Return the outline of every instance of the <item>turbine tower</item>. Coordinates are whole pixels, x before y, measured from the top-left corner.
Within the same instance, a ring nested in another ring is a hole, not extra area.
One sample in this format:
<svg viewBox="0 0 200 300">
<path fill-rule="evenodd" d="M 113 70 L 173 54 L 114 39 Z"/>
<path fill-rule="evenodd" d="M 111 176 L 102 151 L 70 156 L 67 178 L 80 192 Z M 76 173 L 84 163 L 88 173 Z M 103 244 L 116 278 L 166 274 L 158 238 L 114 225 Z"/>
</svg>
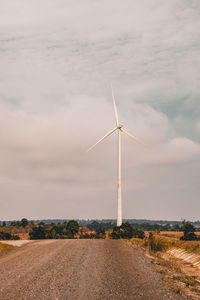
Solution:
<svg viewBox="0 0 200 300">
<path fill-rule="evenodd" d="M 94 148 L 94 147 L 106 138 L 116 131 L 118 131 L 118 169 L 117 188 L 117 201 L 118 205 L 117 222 L 117 226 L 121 226 L 122 222 L 122 199 L 121 180 L 121 133 L 123 133 L 125 134 L 134 140 L 138 143 L 143 145 L 146 146 L 144 143 L 134 136 L 128 132 L 121 128 L 124 126 L 119 123 L 118 113 L 115 100 L 113 88 L 111 86 L 112 93 L 112 97 L 113 101 L 114 111 L 116 123 L 116 127 L 110 131 L 98 141 L 91 147 L 87 150 L 87 152 Z"/>
</svg>

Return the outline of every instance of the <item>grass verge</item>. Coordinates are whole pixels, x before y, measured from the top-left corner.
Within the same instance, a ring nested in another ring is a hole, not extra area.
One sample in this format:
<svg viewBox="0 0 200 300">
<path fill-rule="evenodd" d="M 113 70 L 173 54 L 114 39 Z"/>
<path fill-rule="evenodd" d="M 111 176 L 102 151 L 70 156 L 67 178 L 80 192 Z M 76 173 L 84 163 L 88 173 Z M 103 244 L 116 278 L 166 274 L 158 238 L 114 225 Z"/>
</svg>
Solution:
<svg viewBox="0 0 200 300">
<path fill-rule="evenodd" d="M 6 244 L 0 243 L 0 255 L 6 254 L 8 252 L 18 247 L 15 246 Z"/>
<path fill-rule="evenodd" d="M 161 234 L 159 234 L 153 233 L 151 238 L 146 237 L 144 240 L 137 239 L 133 238 L 134 239 L 129 240 L 132 244 L 139 245 L 150 249 L 155 252 L 165 252 L 171 248 L 180 248 L 184 250 L 189 253 L 194 253 L 200 255 L 200 241 L 182 241 L 178 239 L 168 237 Z"/>
<path fill-rule="evenodd" d="M 171 240 L 162 236 L 154 235 L 154 238 L 151 240 L 147 238 L 143 240 L 136 239 L 126 240 L 125 241 L 129 242 L 136 247 L 145 248 L 147 256 L 151 259 L 151 263 L 155 266 L 153 268 L 154 272 L 159 273 L 162 279 L 162 285 L 173 290 L 176 293 L 181 295 L 185 299 L 200 299 L 200 282 L 198 276 L 191 276 L 185 273 L 185 269 L 182 269 L 182 266 L 177 263 L 176 259 L 170 258 L 164 253 L 171 248 L 180 247 L 190 252 L 198 253 L 199 246 L 192 242 L 177 241 Z"/>
</svg>

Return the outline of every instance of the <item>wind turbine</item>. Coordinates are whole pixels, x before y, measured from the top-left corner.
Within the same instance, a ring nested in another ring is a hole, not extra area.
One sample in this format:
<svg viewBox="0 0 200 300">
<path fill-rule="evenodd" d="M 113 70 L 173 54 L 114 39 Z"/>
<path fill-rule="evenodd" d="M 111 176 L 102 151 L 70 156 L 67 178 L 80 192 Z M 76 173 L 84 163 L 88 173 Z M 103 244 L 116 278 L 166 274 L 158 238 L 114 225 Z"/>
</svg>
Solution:
<svg viewBox="0 0 200 300">
<path fill-rule="evenodd" d="M 118 146 L 117 144 L 118 150 L 118 169 L 117 188 L 118 209 L 117 220 L 117 226 L 121 226 L 122 222 L 122 199 L 121 180 L 121 133 L 124 133 L 138 143 L 143 145 L 146 146 L 144 143 L 134 136 L 128 132 L 123 129 L 122 130 L 123 125 L 119 123 L 118 113 L 117 111 L 116 102 L 115 100 L 113 88 L 111 86 L 112 93 L 112 97 L 113 101 L 114 111 L 116 123 L 116 127 L 107 133 L 98 141 L 91 147 L 87 150 L 87 152 L 94 148 L 94 147 L 109 136 L 116 131 L 118 131 Z"/>
</svg>

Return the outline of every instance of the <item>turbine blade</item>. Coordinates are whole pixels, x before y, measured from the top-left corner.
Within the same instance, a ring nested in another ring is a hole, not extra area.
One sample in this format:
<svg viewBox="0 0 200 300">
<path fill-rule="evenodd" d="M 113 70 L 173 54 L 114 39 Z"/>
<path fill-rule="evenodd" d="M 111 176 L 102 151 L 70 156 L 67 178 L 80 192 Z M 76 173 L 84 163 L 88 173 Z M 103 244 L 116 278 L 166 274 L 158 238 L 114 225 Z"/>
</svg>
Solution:
<svg viewBox="0 0 200 300">
<path fill-rule="evenodd" d="M 114 95 L 114 91 L 112 86 L 111 84 L 112 96 L 113 100 L 114 110 L 116 122 L 117 128 L 119 125 L 119 121 L 117 109 Z"/>
<path fill-rule="evenodd" d="M 137 138 L 132 135 L 128 132 L 124 130 L 121 128 L 120 130 L 125 134 L 136 141 L 138 143 L 144 145 L 142 146 L 147 146 L 147 145 Z"/>
<path fill-rule="evenodd" d="M 85 152 L 88 152 L 98 144 L 113 133 L 114 131 L 118 129 L 117 127 L 115 128 L 110 131 L 105 135 L 98 141 Z"/>
</svg>

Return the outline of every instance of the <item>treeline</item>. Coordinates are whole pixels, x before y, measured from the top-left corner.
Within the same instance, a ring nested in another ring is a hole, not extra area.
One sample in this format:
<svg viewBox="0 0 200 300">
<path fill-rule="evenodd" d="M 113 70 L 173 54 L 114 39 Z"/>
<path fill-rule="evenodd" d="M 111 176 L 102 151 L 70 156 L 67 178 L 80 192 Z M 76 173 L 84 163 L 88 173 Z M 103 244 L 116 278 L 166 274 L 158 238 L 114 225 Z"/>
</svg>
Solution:
<svg viewBox="0 0 200 300">
<path fill-rule="evenodd" d="M 169 224 L 157 224 L 143 223 L 139 224 L 141 223 L 133 223 L 134 227 L 137 227 L 135 228 L 141 229 L 145 231 L 182 231 L 182 226 L 178 224 L 173 225 Z"/>
<path fill-rule="evenodd" d="M 91 231 L 85 226 L 80 226 L 77 221 L 73 220 L 70 220 L 72 221 L 61 223 L 63 224 L 47 224 L 41 223 L 34 225 L 29 233 L 30 239 L 34 240 L 37 239 L 105 239 L 106 237 L 106 233 L 104 229 L 99 226 L 97 227 L 95 231 Z"/>
<path fill-rule="evenodd" d="M 29 237 L 31 240 L 44 239 L 72 239 L 76 238 L 81 239 L 106 239 L 104 238 L 119 239 L 124 238 L 129 239 L 134 237 L 143 239 L 145 236 L 144 231 L 135 227 L 127 222 L 118 227 L 112 224 L 108 223 L 101 223 L 94 221 L 87 226 L 80 226 L 76 220 L 71 220 L 67 222 L 63 222 L 62 224 L 58 223 L 45 224 L 44 222 L 40 222 L 35 225 L 33 221 L 29 221 L 24 218 L 20 221 L 12 221 L 10 226 L 5 226 L 5 232 L 1 231 L 0 239 L 19 239 L 18 235 L 11 235 L 8 231 L 12 232 L 15 228 L 28 231 Z"/>
<path fill-rule="evenodd" d="M 170 221 L 161 221 L 144 220 L 126 219 L 128 220 L 123 220 L 123 223 L 128 223 L 130 224 L 134 227 L 140 229 L 144 231 L 182 231 L 182 222 L 174 221 L 168 222 Z M 0 221 L 0 226 L 3 227 L 9 226 L 18 227 L 22 227 L 38 225 L 45 225 L 43 224 L 54 226 L 52 225 L 59 224 L 65 224 L 69 222 L 71 220 L 63 220 L 57 219 L 53 220 L 47 219 L 49 220 L 32 220 L 28 221 L 25 217 L 20 221 Z M 110 219 L 106 220 L 76 220 L 76 221 L 79 225 L 80 226 L 86 226 L 89 230 L 94 231 L 100 227 L 106 231 L 114 228 L 116 224 L 116 220 Z M 195 231 L 200 231 L 200 221 L 195 221 L 197 222 L 189 222 L 195 227 Z"/>
<path fill-rule="evenodd" d="M 9 233 L 5 232 L 1 232 L 0 230 L 0 240 L 19 240 L 20 239 L 18 235 L 13 235 Z"/>
<path fill-rule="evenodd" d="M 73 220 L 72 220 L 68 222 L 64 222 L 63 224 L 50 224 L 52 225 L 44 224 L 34 225 L 29 233 L 30 239 L 34 240 L 39 239 L 66 239 L 75 238 L 78 233 L 79 229 L 79 225 L 77 221 Z"/>
<path fill-rule="evenodd" d="M 127 221 L 128 222 L 123 222 L 130 224 L 135 228 L 145 231 L 183 231 L 182 226 L 181 222 L 180 225 L 178 224 L 173 225 L 169 224 L 161 225 L 163 224 L 159 224 L 141 223 L 131 223 Z M 110 229 L 113 229 L 116 225 L 116 221 L 115 223 L 111 222 L 102 222 L 94 221 L 88 224 L 86 223 L 87 228 L 88 228 L 93 231 L 94 231 L 99 227 L 103 228 L 106 231 Z M 199 231 L 197 230 L 199 229 L 195 228 L 196 231 Z"/>
<path fill-rule="evenodd" d="M 137 238 L 144 239 L 145 235 L 144 231 L 155 232 L 159 233 L 161 231 L 180 231 L 184 233 L 181 239 L 187 241 L 194 240 L 198 241 L 200 238 L 195 232 L 197 230 L 193 224 L 189 222 L 184 220 L 180 225 L 178 224 L 172 225 L 168 224 L 164 225 L 157 224 L 141 223 L 142 224 L 136 223 L 132 224 L 128 222 L 124 222 L 121 226 L 117 226 L 111 222 L 102 222 L 94 221 L 90 222 L 86 226 L 82 226 L 75 220 L 66 221 L 62 223 L 53 223 L 47 224 L 41 221 L 37 224 L 24 218 L 19 221 L 14 221 L 10 222 L 9 226 L 4 223 L 1 224 L 0 235 L 0 240 L 4 240 L 19 239 L 24 232 L 27 239 L 29 235 L 29 238 L 33 240 L 38 239 L 70 239 L 74 238 L 85 239 L 105 239 L 103 238 L 119 239 L 123 238 L 124 239 Z"/>
<path fill-rule="evenodd" d="M 26 227 L 28 225 L 34 225 L 34 222 L 33 221 L 29 221 L 25 218 L 23 218 L 19 221 L 20 220 L 14 221 L 0 221 L 0 227 L 6 227 L 10 226 L 17 227 Z"/>
</svg>

